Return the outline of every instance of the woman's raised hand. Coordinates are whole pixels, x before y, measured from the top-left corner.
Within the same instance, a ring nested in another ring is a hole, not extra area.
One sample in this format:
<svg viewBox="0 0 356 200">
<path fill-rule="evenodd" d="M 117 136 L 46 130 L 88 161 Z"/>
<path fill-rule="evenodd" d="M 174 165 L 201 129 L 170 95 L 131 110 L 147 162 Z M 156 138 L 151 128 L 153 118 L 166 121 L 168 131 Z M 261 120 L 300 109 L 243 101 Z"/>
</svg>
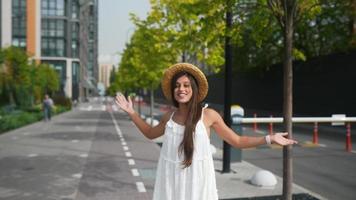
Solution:
<svg viewBox="0 0 356 200">
<path fill-rule="evenodd" d="M 283 146 L 288 145 L 295 144 L 298 142 L 292 139 L 285 138 L 284 136 L 286 136 L 289 134 L 286 132 L 282 133 L 277 133 L 273 135 L 270 136 L 272 142 Z"/>
<path fill-rule="evenodd" d="M 128 97 L 128 101 L 125 97 L 125 96 L 120 93 L 120 94 L 117 95 L 115 99 L 116 104 L 123 110 L 129 114 L 132 114 L 136 111 L 134 111 L 132 102 L 130 97 Z"/>
</svg>

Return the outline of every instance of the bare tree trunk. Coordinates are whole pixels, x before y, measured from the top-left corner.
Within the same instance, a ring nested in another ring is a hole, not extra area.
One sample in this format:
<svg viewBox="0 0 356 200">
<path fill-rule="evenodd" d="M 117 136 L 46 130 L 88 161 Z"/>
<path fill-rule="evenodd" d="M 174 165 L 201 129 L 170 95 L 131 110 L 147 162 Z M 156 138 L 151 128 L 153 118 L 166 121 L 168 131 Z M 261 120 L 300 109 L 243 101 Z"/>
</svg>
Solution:
<svg viewBox="0 0 356 200">
<path fill-rule="evenodd" d="M 150 93 L 150 113 L 151 121 L 150 125 L 153 126 L 153 116 L 154 102 L 154 90 L 151 86 Z"/>
<path fill-rule="evenodd" d="M 356 46 L 356 0 L 350 0 L 350 7 L 351 11 L 350 22 L 350 30 L 351 40 L 351 44 L 352 46 Z"/>
<path fill-rule="evenodd" d="M 138 112 L 141 117 L 142 112 L 141 109 L 141 102 L 142 104 L 141 100 L 142 96 L 141 95 L 141 89 L 138 89 Z"/>
<path fill-rule="evenodd" d="M 288 138 L 292 138 L 292 124 L 293 102 L 293 75 L 292 58 L 293 38 L 293 34 L 294 30 L 293 25 L 293 8 L 293 1 L 288 1 L 285 6 L 286 10 L 285 14 L 284 41 L 284 95 L 283 93 L 284 99 L 283 109 L 284 115 L 284 122 L 285 130 L 289 133 Z M 283 200 L 292 200 L 292 188 L 293 178 L 292 153 L 292 146 L 288 145 L 283 148 Z"/>
</svg>

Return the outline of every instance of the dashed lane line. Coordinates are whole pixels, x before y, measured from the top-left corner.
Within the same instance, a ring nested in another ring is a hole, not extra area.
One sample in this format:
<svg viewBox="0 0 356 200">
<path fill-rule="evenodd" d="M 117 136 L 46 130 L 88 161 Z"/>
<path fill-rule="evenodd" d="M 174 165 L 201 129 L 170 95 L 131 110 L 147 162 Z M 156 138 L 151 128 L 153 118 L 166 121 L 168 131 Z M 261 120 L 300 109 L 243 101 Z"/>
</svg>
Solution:
<svg viewBox="0 0 356 200">
<path fill-rule="evenodd" d="M 128 164 L 131 165 L 135 165 L 135 163 L 134 159 L 128 159 Z"/>
<path fill-rule="evenodd" d="M 135 169 L 131 169 L 132 175 L 135 176 L 140 176 L 140 175 L 137 169 L 133 168 Z"/>
<path fill-rule="evenodd" d="M 125 156 L 128 157 L 132 157 L 132 154 L 129 152 L 125 152 Z"/>
<path fill-rule="evenodd" d="M 115 127 L 117 133 L 119 137 L 124 150 L 125 150 L 125 156 L 128 157 L 132 157 L 132 156 L 131 152 L 127 151 L 130 149 L 127 147 L 127 143 L 126 143 L 121 131 L 114 117 L 112 112 L 110 112 L 111 117 Z M 137 191 L 141 193 L 146 192 L 146 189 L 143 183 L 144 182 L 136 182 Z M 138 176 L 140 175 L 137 169 L 133 168 L 131 171 L 133 176 Z M 131 165 L 135 165 L 135 163 L 134 159 L 130 159 L 132 158 L 128 159 L 128 164 Z"/>
<path fill-rule="evenodd" d="M 136 182 L 137 190 L 141 193 L 146 192 L 146 190 L 144 184 L 141 182 Z"/>
</svg>

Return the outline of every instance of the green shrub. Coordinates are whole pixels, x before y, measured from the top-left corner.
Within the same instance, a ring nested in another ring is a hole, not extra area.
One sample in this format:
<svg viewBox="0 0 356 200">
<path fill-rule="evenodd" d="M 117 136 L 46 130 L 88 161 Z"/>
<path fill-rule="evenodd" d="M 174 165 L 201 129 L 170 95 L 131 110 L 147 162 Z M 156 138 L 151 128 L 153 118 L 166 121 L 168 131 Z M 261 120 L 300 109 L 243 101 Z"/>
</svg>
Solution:
<svg viewBox="0 0 356 200">
<path fill-rule="evenodd" d="M 0 119 L 0 133 L 13 129 L 18 128 L 23 126 L 37 121 L 41 119 L 42 117 L 42 113 L 32 113 L 20 111 L 15 111 L 17 112 L 12 112 L 12 114 L 2 116 Z"/>
<path fill-rule="evenodd" d="M 56 95 L 58 96 L 54 96 L 53 99 L 54 105 L 57 106 L 59 105 L 62 106 L 69 108 L 73 107 L 72 106 L 72 102 L 70 98 L 67 98 L 61 95 Z"/>
<path fill-rule="evenodd" d="M 43 118 L 42 104 L 41 104 L 36 105 L 36 106 L 22 110 L 14 110 L 13 108 L 9 109 L 9 107 L 1 108 L 0 109 L 0 133 L 1 133 L 14 129 L 42 120 Z M 55 105 L 53 109 L 52 116 L 53 116 L 57 114 L 65 112 L 71 109 L 70 107 L 59 105 Z"/>
</svg>

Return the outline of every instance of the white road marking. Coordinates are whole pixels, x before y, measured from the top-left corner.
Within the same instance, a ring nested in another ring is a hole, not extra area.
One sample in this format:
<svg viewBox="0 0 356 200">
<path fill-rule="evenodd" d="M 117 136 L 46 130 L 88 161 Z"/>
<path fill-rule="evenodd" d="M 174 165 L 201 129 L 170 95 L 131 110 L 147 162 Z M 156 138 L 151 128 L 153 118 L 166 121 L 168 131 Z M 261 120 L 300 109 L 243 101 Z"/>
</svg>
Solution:
<svg viewBox="0 0 356 200">
<path fill-rule="evenodd" d="M 328 145 L 324 144 L 317 144 L 321 147 L 326 147 Z"/>
<path fill-rule="evenodd" d="M 132 157 L 132 154 L 129 152 L 125 152 L 125 156 L 128 157 Z"/>
<path fill-rule="evenodd" d="M 143 193 L 141 192 L 146 192 L 145 186 L 144 186 L 143 182 L 136 182 L 136 184 L 138 192 Z"/>
<path fill-rule="evenodd" d="M 83 157 L 84 158 L 88 157 L 88 154 L 80 154 L 79 157 Z"/>
<path fill-rule="evenodd" d="M 125 142 L 120 143 L 124 146 L 128 144 Z"/>
<path fill-rule="evenodd" d="M 37 154 L 28 154 L 27 157 L 37 157 L 39 155 Z"/>
<path fill-rule="evenodd" d="M 351 153 L 356 153 L 356 151 L 351 151 Z"/>
<path fill-rule="evenodd" d="M 134 159 L 128 159 L 128 164 L 131 165 L 135 165 L 135 163 Z"/>
<path fill-rule="evenodd" d="M 78 140 L 71 140 L 72 143 L 78 143 L 80 141 Z"/>
<path fill-rule="evenodd" d="M 80 173 L 76 173 L 78 174 L 73 174 L 72 177 L 75 178 L 81 178 L 82 176 L 82 174 Z"/>
<path fill-rule="evenodd" d="M 126 146 L 123 146 L 124 151 L 128 151 L 130 149 Z"/>
<path fill-rule="evenodd" d="M 140 175 L 137 169 L 131 169 L 132 175 L 135 176 L 139 176 Z"/>
</svg>

